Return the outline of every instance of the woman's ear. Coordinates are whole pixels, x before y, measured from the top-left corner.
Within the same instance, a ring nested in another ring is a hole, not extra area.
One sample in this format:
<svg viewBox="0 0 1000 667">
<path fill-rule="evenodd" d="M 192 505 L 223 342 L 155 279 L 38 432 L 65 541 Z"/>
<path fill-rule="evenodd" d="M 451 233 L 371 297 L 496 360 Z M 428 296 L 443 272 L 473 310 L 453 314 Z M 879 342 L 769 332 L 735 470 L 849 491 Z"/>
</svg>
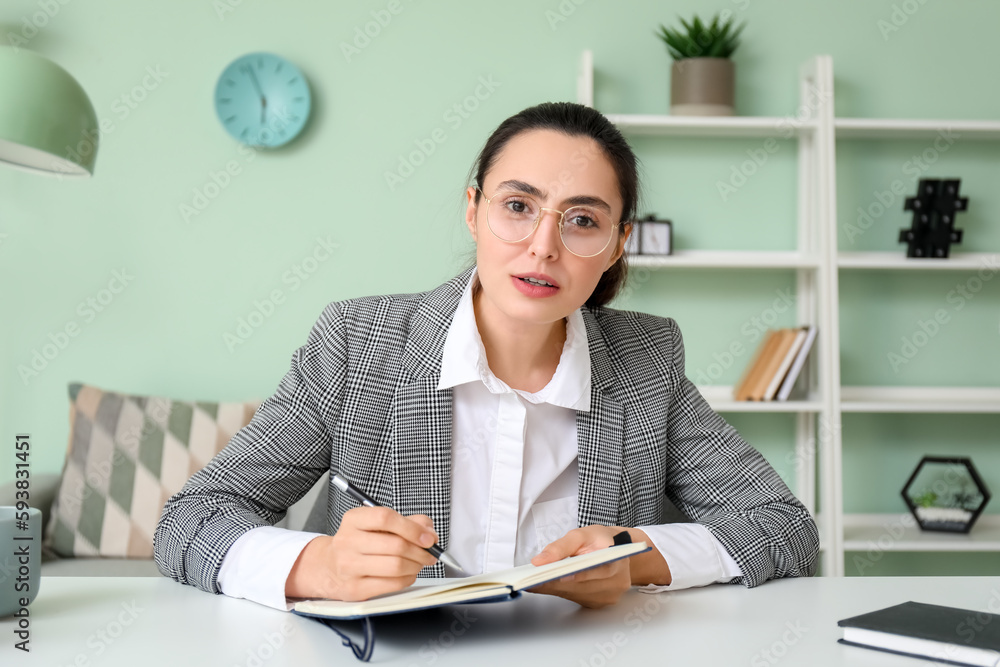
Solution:
<svg viewBox="0 0 1000 667">
<path fill-rule="evenodd" d="M 469 186 L 466 191 L 467 197 L 466 223 L 474 241 L 478 242 L 477 233 L 476 216 L 477 212 L 476 195 L 478 191 L 475 187 Z"/>
<path fill-rule="evenodd" d="M 611 268 L 618 260 L 623 253 L 625 244 L 633 229 L 632 223 L 623 223 L 624 232 L 619 235 L 616 248 L 609 260 L 608 264 L 606 266 L 605 271 Z"/>
</svg>

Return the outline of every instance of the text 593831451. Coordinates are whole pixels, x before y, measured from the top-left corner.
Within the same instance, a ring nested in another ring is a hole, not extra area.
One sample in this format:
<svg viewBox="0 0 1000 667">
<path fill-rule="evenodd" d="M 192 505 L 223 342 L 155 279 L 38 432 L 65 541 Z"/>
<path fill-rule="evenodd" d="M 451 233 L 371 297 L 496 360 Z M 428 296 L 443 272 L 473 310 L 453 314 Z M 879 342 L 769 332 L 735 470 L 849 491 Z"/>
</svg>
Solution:
<svg viewBox="0 0 1000 667">
<path fill-rule="evenodd" d="M 26 434 L 17 434 L 15 440 L 14 454 L 15 498 L 11 539 L 1 546 L 9 558 L 4 560 L 12 565 L 4 577 L 4 586 L 11 589 L 3 592 L 12 596 L 14 603 L 14 616 L 17 621 L 13 629 L 15 640 L 14 647 L 25 652 L 30 651 L 30 624 L 28 607 L 36 592 L 32 587 L 37 588 L 37 573 L 32 577 L 32 562 L 37 563 L 36 551 L 41 547 L 34 542 L 41 527 L 33 525 L 39 523 L 41 519 L 39 511 L 31 512 L 30 499 L 30 436 Z"/>
</svg>

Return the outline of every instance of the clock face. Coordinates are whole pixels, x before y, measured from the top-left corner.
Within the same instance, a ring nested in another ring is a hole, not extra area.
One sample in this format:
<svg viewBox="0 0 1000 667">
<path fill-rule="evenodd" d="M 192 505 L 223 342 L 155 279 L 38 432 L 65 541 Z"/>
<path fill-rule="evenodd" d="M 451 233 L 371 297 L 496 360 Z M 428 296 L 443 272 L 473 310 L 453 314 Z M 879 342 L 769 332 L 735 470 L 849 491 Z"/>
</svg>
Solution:
<svg viewBox="0 0 1000 667">
<path fill-rule="evenodd" d="M 281 57 L 267 53 L 251 53 L 236 59 L 222 73 L 217 83 L 215 93 L 215 108 L 220 121 L 229 134 L 241 142 L 251 146 L 278 147 L 290 141 L 302 131 L 310 114 L 311 96 L 307 80 L 297 67 Z"/>
</svg>

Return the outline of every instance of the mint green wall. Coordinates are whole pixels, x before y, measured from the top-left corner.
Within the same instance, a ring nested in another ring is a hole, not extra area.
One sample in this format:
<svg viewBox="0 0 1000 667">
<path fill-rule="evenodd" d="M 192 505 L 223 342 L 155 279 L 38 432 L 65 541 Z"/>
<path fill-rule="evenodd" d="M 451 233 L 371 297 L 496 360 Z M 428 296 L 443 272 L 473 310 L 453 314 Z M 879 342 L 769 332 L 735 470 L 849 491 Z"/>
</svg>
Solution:
<svg viewBox="0 0 1000 667">
<path fill-rule="evenodd" d="M 573 99 L 580 49 L 594 50 L 598 109 L 608 112 L 662 113 L 667 110 L 669 59 L 652 33 L 657 24 L 691 12 L 727 9 L 749 24 L 737 57 L 739 114 L 789 116 L 798 108 L 798 65 L 816 53 L 832 54 L 837 86 L 836 112 L 844 116 L 999 118 L 1000 100 L 995 74 L 1000 5 L 986 0 L 960 2 L 693 2 L 510 1 L 498 3 L 400 1 L 401 9 L 362 50 L 347 57 L 341 48 L 391 3 L 386 0 L 347 3 L 177 0 L 164 4 L 101 0 L 66 3 L 48 18 L 38 0 L 6 0 L 0 10 L 0 43 L 18 40 L 67 68 L 86 88 L 105 127 L 93 180 L 60 182 L 12 170 L 0 171 L 0 434 L 9 445 L 18 431 L 33 434 L 33 471 L 59 471 L 66 444 L 67 382 L 78 380 L 117 390 L 193 399 L 244 399 L 269 396 L 325 303 L 363 294 L 424 290 L 455 274 L 470 258 L 461 205 L 467 169 L 486 136 L 504 117 L 539 101 Z M 846 274 L 841 282 L 845 383 L 995 385 L 1000 377 L 1000 280 L 989 282 L 959 310 L 946 295 L 970 275 L 861 272 Z M 795 148 L 786 142 L 739 191 L 723 201 L 717 188 L 760 140 L 636 140 L 645 167 L 646 209 L 673 218 L 678 248 L 791 248 L 795 225 Z M 883 416 L 845 417 L 845 493 L 848 511 L 902 511 L 897 490 L 922 453 L 971 454 L 995 492 L 1000 493 L 1000 417 Z M 619 305 L 675 316 L 687 336 L 689 375 L 708 370 L 733 340 L 752 346 L 742 327 L 795 283 L 792 272 L 637 272 L 635 288 Z M 238 148 L 213 115 L 212 94 L 218 74 L 235 57 L 254 50 L 274 51 L 298 63 L 312 83 L 316 114 L 302 138 L 273 153 Z M 972 209 L 959 217 L 969 251 L 1000 250 L 1000 144 L 954 144 L 924 174 L 961 177 Z M 916 174 L 908 160 L 930 141 L 839 143 L 838 202 L 842 227 L 899 179 L 912 194 Z M 792 418 L 734 415 L 731 420 L 791 479 Z M 842 247 L 903 252 L 894 237 L 907 222 L 900 197 L 852 244 L 842 232 Z M 893 371 L 886 357 L 942 307 L 952 318 L 909 363 Z M 230 350 L 223 337 L 276 289 L 285 299 L 244 344 Z M 71 321 L 81 330 L 36 377 L 22 381 L 18 369 Z M 389 188 L 385 175 L 439 127 L 446 139 L 401 183 Z M 116 270 L 133 278 L 100 314 L 77 308 L 107 285 Z M 295 282 L 289 273 L 314 251 L 320 238 L 338 246 L 305 282 Z M 723 370 L 717 382 L 735 382 L 750 353 Z M 11 464 L 0 461 L 0 482 L 11 478 Z M 206 207 L 185 221 L 181 206 Z M 460 116 L 451 108 L 467 100 L 472 110 Z"/>
</svg>

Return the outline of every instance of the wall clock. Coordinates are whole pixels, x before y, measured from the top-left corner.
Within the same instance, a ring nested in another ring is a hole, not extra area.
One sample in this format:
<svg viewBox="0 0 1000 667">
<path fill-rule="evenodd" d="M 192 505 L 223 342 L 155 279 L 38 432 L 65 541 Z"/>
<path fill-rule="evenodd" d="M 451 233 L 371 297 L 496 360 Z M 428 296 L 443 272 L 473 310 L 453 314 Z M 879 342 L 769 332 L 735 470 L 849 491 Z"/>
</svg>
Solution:
<svg viewBox="0 0 1000 667">
<path fill-rule="evenodd" d="M 228 133 L 240 142 L 257 147 L 278 147 L 294 139 L 304 128 L 311 110 L 311 96 L 308 82 L 300 70 L 292 63 L 277 55 L 260 52 L 245 55 L 235 60 L 227 66 L 220 76 L 215 89 L 215 107 L 219 120 Z"/>
</svg>

